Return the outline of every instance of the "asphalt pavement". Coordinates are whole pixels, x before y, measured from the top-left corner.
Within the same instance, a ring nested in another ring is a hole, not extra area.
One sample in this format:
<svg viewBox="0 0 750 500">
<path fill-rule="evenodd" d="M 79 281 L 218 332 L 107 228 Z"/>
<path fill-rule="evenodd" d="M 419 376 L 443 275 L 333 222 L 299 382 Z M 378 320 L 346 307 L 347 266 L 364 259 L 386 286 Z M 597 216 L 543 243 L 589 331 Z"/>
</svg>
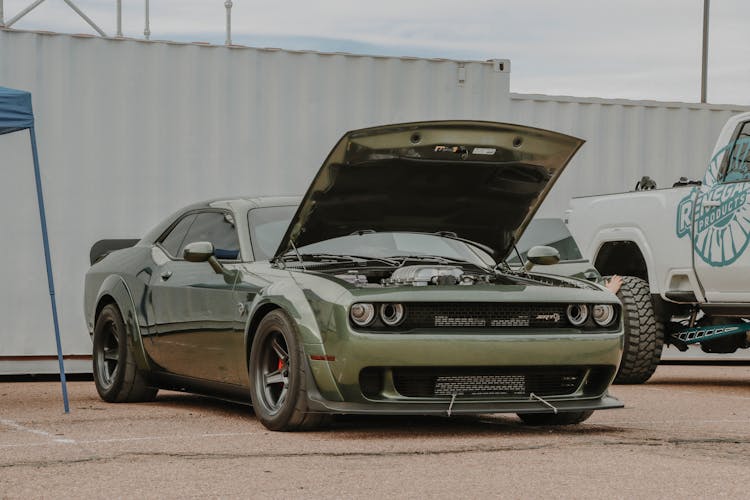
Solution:
<svg viewBox="0 0 750 500">
<path fill-rule="evenodd" d="M 473 498 L 481 496 L 504 498 L 661 498 L 750 497 L 750 364 L 723 366 L 661 365 L 649 383 L 638 386 L 614 386 L 611 392 L 626 403 L 625 409 L 600 411 L 582 425 L 561 428 L 524 426 L 514 415 L 488 415 L 476 417 L 344 417 L 322 432 L 278 433 L 265 430 L 248 407 L 197 396 L 163 391 L 152 404 L 109 404 L 99 400 L 92 381 L 69 382 L 71 413 L 63 414 L 59 382 L 0 382 L 0 498 L 202 498 L 206 497 L 283 498 Z"/>
</svg>

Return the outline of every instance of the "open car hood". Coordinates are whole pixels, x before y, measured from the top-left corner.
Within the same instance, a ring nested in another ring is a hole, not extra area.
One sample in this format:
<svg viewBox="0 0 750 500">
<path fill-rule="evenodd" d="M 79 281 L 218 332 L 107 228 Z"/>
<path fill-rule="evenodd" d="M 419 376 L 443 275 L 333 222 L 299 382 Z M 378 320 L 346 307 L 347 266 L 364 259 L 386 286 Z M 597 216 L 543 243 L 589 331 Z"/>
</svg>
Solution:
<svg viewBox="0 0 750 500">
<path fill-rule="evenodd" d="M 333 149 L 310 185 L 281 242 L 276 256 L 306 245 L 362 231 L 389 232 L 446 232 L 480 244 L 488 249 L 496 260 L 504 259 L 572 157 L 585 141 L 551 131 L 517 125 L 476 121 L 432 121 L 390 125 L 352 131 L 345 134 Z"/>
</svg>

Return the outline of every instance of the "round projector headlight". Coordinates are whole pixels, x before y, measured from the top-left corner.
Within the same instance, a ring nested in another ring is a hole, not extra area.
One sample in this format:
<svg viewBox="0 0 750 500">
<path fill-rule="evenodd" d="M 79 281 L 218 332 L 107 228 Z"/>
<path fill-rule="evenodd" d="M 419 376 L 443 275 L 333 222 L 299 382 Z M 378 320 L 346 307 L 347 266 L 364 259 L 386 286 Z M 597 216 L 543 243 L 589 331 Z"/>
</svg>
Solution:
<svg viewBox="0 0 750 500">
<path fill-rule="evenodd" d="M 586 322 L 588 318 L 588 306 L 584 304 L 573 304 L 568 306 L 566 311 L 567 317 L 571 324 L 575 326 L 579 326 Z"/>
<path fill-rule="evenodd" d="M 402 322 L 404 318 L 404 308 L 402 304 L 392 303 L 389 303 L 380 305 L 380 317 L 384 324 L 391 327 L 396 326 Z"/>
<path fill-rule="evenodd" d="M 354 303 L 350 309 L 350 317 L 355 324 L 359 326 L 366 326 L 372 323 L 375 317 L 375 307 L 369 303 Z"/>
<path fill-rule="evenodd" d="M 600 326 L 605 327 L 610 325 L 614 322 L 615 314 L 614 308 L 612 305 L 604 304 L 594 305 L 592 311 L 592 316 L 595 322 Z"/>
</svg>

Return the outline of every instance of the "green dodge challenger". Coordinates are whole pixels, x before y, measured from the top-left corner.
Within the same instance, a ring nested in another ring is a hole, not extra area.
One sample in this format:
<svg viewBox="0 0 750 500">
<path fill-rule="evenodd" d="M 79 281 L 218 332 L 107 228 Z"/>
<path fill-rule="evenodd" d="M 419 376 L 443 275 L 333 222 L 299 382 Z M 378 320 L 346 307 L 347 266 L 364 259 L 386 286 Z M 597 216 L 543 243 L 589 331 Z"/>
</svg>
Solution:
<svg viewBox="0 0 750 500">
<path fill-rule="evenodd" d="M 618 367 L 623 346 L 621 304 L 613 294 L 591 281 L 537 273 L 560 259 L 556 249 L 537 246 L 526 251 L 526 266 L 508 266 L 521 233 L 583 140 L 557 133 L 518 125 L 470 121 L 438 121 L 383 126 L 348 132 L 334 147 L 303 197 L 253 197 L 216 200 L 190 206 L 171 216 L 139 240 L 105 240 L 94 245 L 85 284 L 85 315 L 93 342 L 94 379 L 101 398 L 111 402 L 152 401 L 159 388 L 194 392 L 251 403 L 259 420 L 271 430 L 309 429 L 320 425 L 332 414 L 418 414 L 449 415 L 514 412 L 527 424 L 578 424 L 596 410 L 623 406 L 606 392 Z"/>
</svg>

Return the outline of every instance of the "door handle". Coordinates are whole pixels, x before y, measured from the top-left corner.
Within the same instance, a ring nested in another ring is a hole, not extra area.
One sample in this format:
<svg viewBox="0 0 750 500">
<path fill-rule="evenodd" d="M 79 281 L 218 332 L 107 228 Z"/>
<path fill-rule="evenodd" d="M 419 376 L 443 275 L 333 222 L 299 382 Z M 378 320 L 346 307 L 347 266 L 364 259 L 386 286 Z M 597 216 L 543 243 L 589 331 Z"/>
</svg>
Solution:
<svg viewBox="0 0 750 500">
<path fill-rule="evenodd" d="M 172 275 L 172 272 L 170 271 L 166 271 L 162 272 L 160 276 L 161 276 L 162 280 L 165 281 L 169 279 Z"/>
<path fill-rule="evenodd" d="M 720 206 L 720 201 L 716 200 L 703 200 L 702 202 L 702 206 L 707 207 L 716 207 Z"/>
</svg>

